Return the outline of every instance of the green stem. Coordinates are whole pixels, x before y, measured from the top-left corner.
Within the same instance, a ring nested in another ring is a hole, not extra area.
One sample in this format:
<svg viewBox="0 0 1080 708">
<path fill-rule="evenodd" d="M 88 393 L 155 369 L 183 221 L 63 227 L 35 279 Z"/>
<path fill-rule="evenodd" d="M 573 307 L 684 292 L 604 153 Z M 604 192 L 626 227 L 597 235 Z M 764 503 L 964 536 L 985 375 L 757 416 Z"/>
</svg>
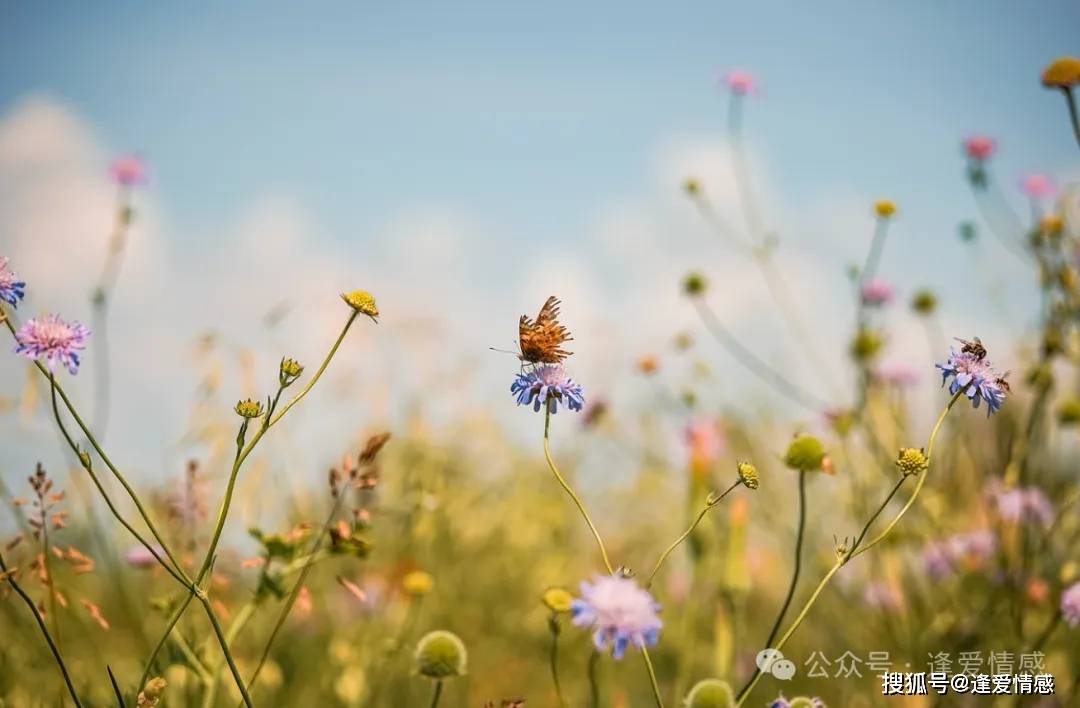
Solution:
<svg viewBox="0 0 1080 708">
<path fill-rule="evenodd" d="M 597 675 L 597 668 L 600 655 L 598 651 L 594 649 L 591 653 L 587 665 L 587 677 L 589 686 L 590 704 L 590 708 L 599 708 L 600 704 L 599 697 L 599 685 Z"/>
<path fill-rule="evenodd" d="M 908 475 L 903 475 L 896 483 L 885 499 L 875 512 L 871 516 L 862 529 L 860 533 L 846 555 L 845 561 L 850 560 L 853 556 L 868 532 L 871 526 L 885 509 L 899 491 L 902 485 L 906 482 Z"/>
<path fill-rule="evenodd" d="M 558 640 L 560 632 L 557 615 L 553 613 L 549 620 L 549 626 L 551 630 L 552 637 L 550 653 L 549 659 L 552 678 L 557 698 L 562 708 L 567 708 L 568 704 L 563 694 L 560 681 L 558 667 Z"/>
<path fill-rule="evenodd" d="M 686 531 L 673 542 L 662 554 L 656 563 L 652 571 L 645 582 L 644 587 L 649 588 L 654 580 L 661 567 L 672 552 L 691 535 L 709 510 L 716 506 L 731 492 L 742 483 L 739 479 L 735 483 L 715 499 L 708 500 L 702 509 Z"/>
<path fill-rule="evenodd" d="M 443 681 L 440 679 L 436 681 L 430 705 L 430 708 L 436 708 L 438 705 L 441 697 L 443 685 Z"/>
<path fill-rule="evenodd" d="M 643 659 L 646 666 L 653 695 L 657 708 L 663 708 L 664 705 L 657 679 L 653 665 L 647 648 L 642 646 L 641 650 Z"/>
<path fill-rule="evenodd" d="M 167 621 L 165 630 L 154 647 L 146 664 L 138 685 L 140 688 L 145 685 L 149 678 L 158 654 L 168 639 L 172 631 L 194 598 L 196 594 L 188 592 L 185 596 L 184 600 L 179 604 Z"/>
<path fill-rule="evenodd" d="M 614 574 L 614 569 L 609 559 L 605 546 L 597 529 L 581 500 L 561 474 L 555 464 L 550 453 L 549 436 L 550 421 L 551 413 L 545 402 L 545 420 L 543 442 L 543 446 L 545 457 L 550 469 L 561 486 L 571 498 L 584 518 L 592 533 L 597 543 L 606 569 L 609 574 Z"/>
<path fill-rule="evenodd" d="M 7 581 L 12 588 L 16 592 L 31 611 L 46 641 L 62 675 L 68 691 L 76 707 L 81 708 L 82 704 L 77 694 L 59 649 L 50 634 L 45 622 L 33 601 L 10 574 L 2 555 L 0 555 L 0 572 L 4 573 Z"/>
<path fill-rule="evenodd" d="M 1078 116 L 1078 111 L 1075 98 L 1072 87 L 1065 87 L 1062 89 L 1065 96 L 1069 112 L 1070 119 L 1074 135 L 1077 141 L 1080 146 L 1080 116 Z"/>
</svg>

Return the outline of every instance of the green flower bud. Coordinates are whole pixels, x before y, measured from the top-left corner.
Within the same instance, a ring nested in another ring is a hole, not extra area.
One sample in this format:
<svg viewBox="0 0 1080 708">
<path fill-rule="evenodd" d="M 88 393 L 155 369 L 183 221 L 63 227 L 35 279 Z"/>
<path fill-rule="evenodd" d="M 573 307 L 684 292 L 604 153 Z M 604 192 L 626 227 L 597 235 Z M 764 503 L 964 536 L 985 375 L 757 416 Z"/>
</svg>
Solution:
<svg viewBox="0 0 1080 708">
<path fill-rule="evenodd" d="M 878 355 L 885 344 L 880 334 L 873 330 L 867 329 L 861 329 L 852 340 L 849 350 L 852 358 L 859 362 L 866 362 L 871 360 Z"/>
<path fill-rule="evenodd" d="M 755 491 L 759 486 L 759 476 L 755 466 L 746 461 L 737 463 L 737 471 L 740 481 L 748 488 Z"/>
<path fill-rule="evenodd" d="M 1059 422 L 1063 425 L 1077 425 L 1080 421 L 1080 398 L 1075 397 L 1071 397 L 1062 402 L 1058 407 L 1057 414 Z"/>
<path fill-rule="evenodd" d="M 683 183 L 683 188 L 686 193 L 691 196 L 695 196 L 699 194 L 701 190 L 699 182 L 693 178 L 688 178 Z"/>
<path fill-rule="evenodd" d="M 911 304 L 912 309 L 917 313 L 925 315 L 933 313 L 936 309 L 938 303 L 936 295 L 930 290 L 923 289 L 916 292 L 913 297 Z"/>
<path fill-rule="evenodd" d="M 707 287 L 707 282 L 704 276 L 696 272 L 688 274 L 684 279 L 683 286 L 684 293 L 689 296 L 694 297 L 703 295 Z"/>
<path fill-rule="evenodd" d="M 901 448 L 895 463 L 904 476 L 920 473 L 928 469 L 929 462 L 922 448 Z"/>
<path fill-rule="evenodd" d="M 446 630 L 437 630 L 427 633 L 417 644 L 415 655 L 416 672 L 423 676 L 434 679 L 442 679 L 466 674 L 467 656 L 466 647 L 458 636 Z"/>
<path fill-rule="evenodd" d="M 242 417 L 246 419 L 252 419 L 260 417 L 263 413 L 263 406 L 261 402 L 252 401 L 251 398 L 238 402 L 235 407 L 235 412 Z"/>
<path fill-rule="evenodd" d="M 279 382 L 282 387 L 289 386 L 302 374 L 304 367 L 292 358 L 283 358 L 280 363 L 279 372 Z"/>
<path fill-rule="evenodd" d="M 825 452 L 823 444 L 818 438 L 803 434 L 796 436 L 789 446 L 784 458 L 784 463 L 790 468 L 801 471 L 814 471 L 822 469 L 823 462 L 825 458 Z"/>
<path fill-rule="evenodd" d="M 712 678 L 703 680 L 695 684 L 686 697 L 684 701 L 685 708 L 732 708 L 734 704 L 733 693 L 728 683 L 719 679 Z"/>
</svg>

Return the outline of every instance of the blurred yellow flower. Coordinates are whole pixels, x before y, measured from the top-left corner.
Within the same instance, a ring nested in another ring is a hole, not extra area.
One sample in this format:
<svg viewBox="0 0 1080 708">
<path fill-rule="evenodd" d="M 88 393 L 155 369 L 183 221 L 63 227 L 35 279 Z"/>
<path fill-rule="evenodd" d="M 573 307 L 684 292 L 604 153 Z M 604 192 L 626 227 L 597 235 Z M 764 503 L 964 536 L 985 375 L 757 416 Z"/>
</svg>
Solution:
<svg viewBox="0 0 1080 708">
<path fill-rule="evenodd" d="M 428 595 L 432 590 L 434 586 L 434 581 L 431 575 L 421 570 L 417 570 L 407 573 L 402 580 L 402 586 L 406 594 L 412 597 L 422 597 Z"/>
<path fill-rule="evenodd" d="M 542 597 L 543 603 L 552 611 L 558 613 L 565 613 L 570 611 L 574 599 L 570 592 L 560 587 L 552 587 L 545 591 Z"/>
<path fill-rule="evenodd" d="M 875 214 L 881 218 L 888 218 L 893 216 L 896 212 L 897 208 L 894 202 L 887 200 L 878 200 L 874 206 Z"/>
<path fill-rule="evenodd" d="M 1042 73 L 1042 83 L 1045 87 L 1067 89 L 1080 83 L 1080 59 L 1073 57 L 1060 57 L 1049 64 Z"/>
</svg>

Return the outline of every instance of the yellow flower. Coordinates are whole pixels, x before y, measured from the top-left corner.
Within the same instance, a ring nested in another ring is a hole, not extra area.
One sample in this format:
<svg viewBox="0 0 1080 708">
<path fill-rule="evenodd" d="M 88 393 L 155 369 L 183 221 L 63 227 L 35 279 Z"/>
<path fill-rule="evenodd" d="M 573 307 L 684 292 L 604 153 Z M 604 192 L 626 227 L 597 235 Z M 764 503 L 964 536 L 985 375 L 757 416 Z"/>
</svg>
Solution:
<svg viewBox="0 0 1080 708">
<path fill-rule="evenodd" d="M 803 471 L 815 471 L 821 469 L 826 456 L 823 444 L 817 437 L 802 434 L 796 436 L 789 446 L 784 458 L 785 465 L 793 469 Z"/>
<path fill-rule="evenodd" d="M 249 398 L 238 402 L 235 407 L 235 412 L 242 417 L 248 419 L 258 418 L 263 414 L 263 407 L 261 402 L 255 402 Z"/>
<path fill-rule="evenodd" d="M 438 630 L 427 633 L 418 643 L 414 657 L 417 674 L 437 680 L 466 674 L 467 656 L 465 645 L 458 636 L 446 630 Z"/>
<path fill-rule="evenodd" d="M 905 476 L 922 472 L 928 469 L 929 463 L 924 450 L 920 448 L 902 448 L 899 452 L 898 457 L 895 464 Z"/>
<path fill-rule="evenodd" d="M 342 293 L 341 296 L 346 303 L 355 310 L 370 317 L 375 318 L 379 316 L 379 312 L 374 297 L 368 292 L 364 290 L 356 290 L 349 293 Z"/>
<path fill-rule="evenodd" d="M 1042 217 L 1040 225 L 1042 231 L 1048 235 L 1057 235 L 1062 232 L 1064 224 L 1062 217 L 1057 214 L 1048 214 Z"/>
<path fill-rule="evenodd" d="M 1045 87 L 1054 88 L 1069 89 L 1080 82 L 1080 59 L 1073 57 L 1060 57 L 1047 66 L 1042 73 L 1042 83 Z"/>
<path fill-rule="evenodd" d="M 755 491 L 759 486 L 759 476 L 755 466 L 748 462 L 739 462 L 737 466 L 737 471 L 740 482 L 750 489 Z"/>
<path fill-rule="evenodd" d="M 571 610 L 574 599 L 570 592 L 560 587 L 552 587 L 545 591 L 542 597 L 543 603 L 552 611 L 558 613 L 566 613 Z"/>
<path fill-rule="evenodd" d="M 424 571 L 418 570 L 407 573 L 402 580 L 402 586 L 406 594 L 412 597 L 421 597 L 427 595 L 432 591 L 434 584 L 432 576 Z"/>
<path fill-rule="evenodd" d="M 884 219 L 892 217 L 896 212 L 897 208 L 894 202 L 887 200 L 880 200 L 875 203 L 874 208 L 876 215 L 881 218 Z"/>
</svg>

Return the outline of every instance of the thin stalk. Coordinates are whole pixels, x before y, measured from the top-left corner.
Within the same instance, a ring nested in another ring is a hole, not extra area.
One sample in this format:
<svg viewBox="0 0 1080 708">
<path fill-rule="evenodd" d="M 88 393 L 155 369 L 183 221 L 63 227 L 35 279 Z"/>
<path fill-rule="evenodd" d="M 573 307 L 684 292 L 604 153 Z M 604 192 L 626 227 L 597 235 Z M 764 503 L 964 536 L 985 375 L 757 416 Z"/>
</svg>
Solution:
<svg viewBox="0 0 1080 708">
<path fill-rule="evenodd" d="M 649 588 L 661 567 L 672 552 L 691 535 L 709 510 L 716 506 L 731 492 L 743 482 L 736 480 L 731 486 L 716 498 L 706 502 L 704 506 L 687 530 L 674 541 L 662 554 L 656 563 L 652 571 L 645 582 L 644 587 Z"/>
<path fill-rule="evenodd" d="M 663 708 L 664 705 L 657 679 L 647 647 L 642 646 L 641 651 L 644 662 L 646 666 L 653 695 L 657 708 Z"/>
<path fill-rule="evenodd" d="M 28 607 L 33 615 L 47 643 L 61 673 L 67 688 L 76 708 L 82 708 L 82 704 L 77 694 L 59 649 L 52 637 L 45 622 L 33 601 L 21 587 L 10 573 L 1 553 L 0 555 L 0 570 L 5 576 L 8 583 Z"/>
<path fill-rule="evenodd" d="M 587 665 L 587 677 L 589 686 L 590 708 L 599 708 L 600 704 L 599 697 L 599 685 L 597 675 L 597 667 L 600 654 L 595 648 L 591 653 Z"/>
<path fill-rule="evenodd" d="M 806 496 L 805 487 L 807 472 L 800 469 L 798 486 L 799 492 L 799 510 L 793 571 L 792 576 L 785 599 L 780 609 L 764 645 L 765 648 L 774 648 L 773 643 L 793 599 L 801 572 L 802 554 L 805 532 L 806 510 Z M 743 686 L 737 697 L 741 698 L 747 694 L 759 677 L 761 672 L 760 668 L 756 668 L 747 684 Z"/>
<path fill-rule="evenodd" d="M 560 631 L 557 615 L 553 613 L 549 620 L 549 625 L 552 637 L 549 659 L 551 674 L 554 687 L 559 704 L 563 708 L 568 708 L 568 704 L 563 693 L 559 676 L 558 665 L 558 642 Z"/>
<path fill-rule="evenodd" d="M 1080 116 L 1078 116 L 1078 109 L 1076 103 L 1075 96 L 1071 87 L 1064 87 L 1062 90 L 1065 95 L 1066 100 L 1073 132 L 1079 146 L 1080 144 Z"/>
<path fill-rule="evenodd" d="M 108 244 L 106 257 L 98 283 L 91 296 L 93 327 L 96 342 L 94 361 L 94 393 L 93 422 L 100 438 L 104 439 L 110 407 L 110 374 L 108 332 L 107 326 L 110 297 L 116 285 L 127 240 L 128 219 L 130 214 L 129 190 L 121 184 L 117 196 L 117 205 L 113 231 Z"/>
<path fill-rule="evenodd" d="M 868 532 L 871 526 L 884 511 L 906 481 L 909 475 L 903 475 L 896 483 L 883 502 L 871 516 L 866 523 L 858 536 L 846 555 L 846 560 L 849 560 L 853 556 Z"/>
<path fill-rule="evenodd" d="M 545 401 L 545 418 L 543 442 L 543 446 L 545 457 L 550 469 L 561 486 L 571 498 L 586 522 L 592 533 L 599 548 L 605 568 L 609 574 L 614 574 L 614 568 L 609 559 L 605 546 L 597 529 L 580 498 L 574 491 L 559 471 L 553 460 L 550 452 L 549 435 L 551 412 Z"/>
<path fill-rule="evenodd" d="M 430 704 L 430 708 L 436 708 L 438 705 L 441 697 L 443 686 L 443 681 L 440 679 L 436 681 L 432 697 Z"/>
</svg>

